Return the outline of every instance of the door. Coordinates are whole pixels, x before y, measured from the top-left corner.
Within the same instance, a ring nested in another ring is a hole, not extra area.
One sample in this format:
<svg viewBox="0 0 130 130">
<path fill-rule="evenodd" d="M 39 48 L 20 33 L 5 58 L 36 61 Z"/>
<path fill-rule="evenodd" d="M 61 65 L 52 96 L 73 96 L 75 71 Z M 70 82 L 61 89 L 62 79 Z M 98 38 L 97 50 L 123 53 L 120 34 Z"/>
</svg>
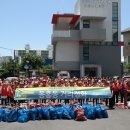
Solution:
<svg viewBox="0 0 130 130">
<path fill-rule="evenodd" d="M 85 76 L 92 77 L 96 77 L 97 75 L 97 68 L 87 68 L 86 66 L 85 71 Z"/>
</svg>

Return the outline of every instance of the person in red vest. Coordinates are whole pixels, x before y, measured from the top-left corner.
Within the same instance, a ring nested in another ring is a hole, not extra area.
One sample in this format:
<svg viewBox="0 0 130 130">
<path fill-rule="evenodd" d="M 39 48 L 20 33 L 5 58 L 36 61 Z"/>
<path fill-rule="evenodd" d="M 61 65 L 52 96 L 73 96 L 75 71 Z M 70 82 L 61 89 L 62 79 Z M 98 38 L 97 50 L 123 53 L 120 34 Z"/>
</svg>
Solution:
<svg viewBox="0 0 130 130">
<path fill-rule="evenodd" d="M 126 84 L 124 80 L 122 78 L 121 84 L 119 86 L 119 90 L 121 99 L 121 103 L 125 102 L 124 101 L 124 98 L 125 94 L 127 91 Z"/>
<path fill-rule="evenodd" d="M 8 85 L 7 90 L 9 101 L 9 102 L 14 104 L 15 103 L 14 98 L 16 87 L 13 83 L 12 85 Z"/>
<path fill-rule="evenodd" d="M 2 81 L 0 81 L 0 94 L 1 96 L 1 91 L 2 87 L 3 83 L 2 85 Z"/>
<path fill-rule="evenodd" d="M 130 96 L 130 80 L 125 80 L 124 83 L 125 81 L 126 92 L 124 94 L 124 104 L 127 109 L 127 101 Z"/>
<path fill-rule="evenodd" d="M 113 96 L 116 103 L 118 103 L 119 99 L 119 90 L 120 82 L 121 81 L 117 80 L 113 83 Z"/>
<path fill-rule="evenodd" d="M 7 88 L 8 84 L 7 82 L 4 82 L 1 89 L 1 97 L 2 105 L 7 105 L 7 100 L 8 102 L 7 96 L 8 96 L 7 92 Z"/>
</svg>

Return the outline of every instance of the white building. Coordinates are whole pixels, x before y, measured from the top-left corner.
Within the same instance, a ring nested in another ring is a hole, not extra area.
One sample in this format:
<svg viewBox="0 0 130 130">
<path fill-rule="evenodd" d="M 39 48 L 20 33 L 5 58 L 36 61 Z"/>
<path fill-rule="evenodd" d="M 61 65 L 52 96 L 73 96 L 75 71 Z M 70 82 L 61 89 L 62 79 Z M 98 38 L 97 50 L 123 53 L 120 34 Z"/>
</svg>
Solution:
<svg viewBox="0 0 130 130">
<path fill-rule="evenodd" d="M 53 59 L 53 45 L 48 45 L 47 49 L 49 53 L 48 59 L 49 58 L 50 59 Z"/>
<path fill-rule="evenodd" d="M 12 56 L 4 56 L 0 57 L 0 64 L 7 62 L 10 62 L 8 61 L 12 60 Z"/>
<path fill-rule="evenodd" d="M 121 75 L 121 48 L 119 45 L 121 38 L 121 1 L 119 0 L 78 0 L 75 6 L 75 14 L 54 14 L 52 20 L 53 28 L 52 41 L 54 52 L 53 56 L 54 64 L 54 70 L 56 71 L 65 70 L 69 71 L 72 75 L 81 76 L 81 77 L 86 75 L 91 76 L 97 76 L 99 77 L 104 76 L 108 76 Z"/>
</svg>

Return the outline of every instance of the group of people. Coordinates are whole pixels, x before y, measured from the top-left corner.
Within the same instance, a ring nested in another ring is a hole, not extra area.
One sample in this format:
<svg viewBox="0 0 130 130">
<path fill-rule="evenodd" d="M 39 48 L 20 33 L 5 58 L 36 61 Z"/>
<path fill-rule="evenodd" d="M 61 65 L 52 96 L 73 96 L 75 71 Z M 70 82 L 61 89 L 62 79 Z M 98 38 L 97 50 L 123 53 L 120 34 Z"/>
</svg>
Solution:
<svg viewBox="0 0 130 130">
<path fill-rule="evenodd" d="M 126 96 L 129 95 L 130 87 L 130 81 L 126 80 L 127 79 L 119 78 L 103 77 L 102 78 L 92 77 L 93 78 L 87 77 L 80 78 L 74 77 L 69 79 L 59 78 L 52 79 L 48 77 L 50 76 L 44 75 L 40 77 L 24 78 L 22 77 L 17 80 L 13 80 L 9 81 L 6 80 L 0 81 L 0 87 L 1 103 L 6 105 L 7 103 L 11 102 L 15 103 L 14 98 L 15 94 L 15 90 L 18 88 L 26 88 L 43 87 L 96 87 L 100 86 L 105 87 L 110 87 L 111 93 L 112 93 L 112 97 L 109 101 L 109 107 L 113 107 L 115 104 L 119 102 L 119 97 L 121 98 L 121 102 L 125 104 L 126 104 Z M 106 105 L 108 104 L 108 100 L 106 100 Z"/>
</svg>

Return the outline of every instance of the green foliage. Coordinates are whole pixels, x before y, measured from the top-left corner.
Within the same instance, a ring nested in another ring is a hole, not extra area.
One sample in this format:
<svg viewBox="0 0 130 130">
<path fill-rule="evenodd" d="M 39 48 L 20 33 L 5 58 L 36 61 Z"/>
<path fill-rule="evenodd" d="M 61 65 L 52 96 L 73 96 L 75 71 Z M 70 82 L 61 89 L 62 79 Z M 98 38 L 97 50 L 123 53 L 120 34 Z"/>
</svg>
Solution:
<svg viewBox="0 0 130 130">
<path fill-rule="evenodd" d="M 35 55 L 31 54 L 33 53 L 28 53 L 26 54 L 25 54 L 22 60 L 22 62 L 20 66 L 21 69 L 24 70 L 25 70 L 24 66 L 27 64 L 29 66 L 29 70 L 30 69 L 33 70 L 31 69 L 35 70 L 33 69 L 38 70 L 43 67 L 44 60 L 41 56 Z"/>
<path fill-rule="evenodd" d="M 130 62 L 129 64 L 125 65 L 127 64 L 124 65 L 124 70 L 127 70 L 125 71 L 130 72 Z"/>
<path fill-rule="evenodd" d="M 126 67 L 130 73 L 130 62 Z"/>
<path fill-rule="evenodd" d="M 10 62 L 6 62 L 2 63 L 1 67 L 0 76 L 2 78 L 4 78 L 9 76 L 11 76 L 9 77 L 14 76 L 14 61 L 12 60 L 8 61 Z"/>
<path fill-rule="evenodd" d="M 38 74 L 47 73 L 51 72 L 52 68 L 52 66 L 51 65 L 45 66 L 44 65 L 44 60 L 41 56 L 35 55 L 31 53 L 27 53 L 27 55 L 26 53 L 22 59 L 22 61 L 20 65 L 16 60 L 14 63 L 14 60 L 9 60 L 11 61 L 2 64 L 0 70 L 0 78 L 3 78 L 15 76 L 19 76 L 19 72 L 21 72 L 25 73 L 26 76 L 29 76 L 29 70 L 38 70 Z M 27 70 L 23 67 L 27 64 L 29 66 L 28 70 Z"/>
<path fill-rule="evenodd" d="M 42 70 L 44 74 L 45 73 L 49 73 L 52 69 L 52 65 L 46 65 L 48 66 L 44 66 Z"/>
</svg>

